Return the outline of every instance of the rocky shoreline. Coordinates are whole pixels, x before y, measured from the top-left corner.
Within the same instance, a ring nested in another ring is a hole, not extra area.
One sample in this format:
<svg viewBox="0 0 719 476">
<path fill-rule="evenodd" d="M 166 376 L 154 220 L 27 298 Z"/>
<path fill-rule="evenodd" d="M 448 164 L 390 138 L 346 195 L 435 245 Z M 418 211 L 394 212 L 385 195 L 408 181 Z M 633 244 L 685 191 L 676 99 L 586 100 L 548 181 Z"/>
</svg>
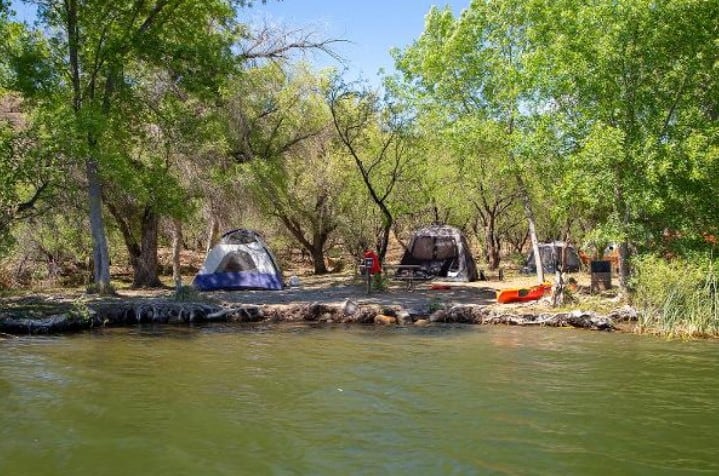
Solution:
<svg viewBox="0 0 719 476">
<path fill-rule="evenodd" d="M 397 305 L 361 304 L 348 299 L 340 304 L 315 302 L 308 304 L 256 304 L 185 302 L 166 300 L 151 300 L 139 302 L 121 302 L 92 304 L 80 309 L 72 309 L 37 318 L 18 311 L 0 313 L 0 335 L 30 335 L 78 332 L 95 328 L 133 326 L 141 324 L 186 325 L 217 322 L 232 323 L 269 323 L 292 322 L 414 326 L 426 326 L 447 323 L 459 324 L 569 327 L 608 331 L 615 330 L 620 323 L 636 321 L 638 312 L 627 305 L 603 314 L 591 311 L 576 310 L 559 312 L 529 312 L 525 309 L 494 305 L 468 304 L 456 304 L 431 311 L 427 309 L 418 311 Z"/>
</svg>

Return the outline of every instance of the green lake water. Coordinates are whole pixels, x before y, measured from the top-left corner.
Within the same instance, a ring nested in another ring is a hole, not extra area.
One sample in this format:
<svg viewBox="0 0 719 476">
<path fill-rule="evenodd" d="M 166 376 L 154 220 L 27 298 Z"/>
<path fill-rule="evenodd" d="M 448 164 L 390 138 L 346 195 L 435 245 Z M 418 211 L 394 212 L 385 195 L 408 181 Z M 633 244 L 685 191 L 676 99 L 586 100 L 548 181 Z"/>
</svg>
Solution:
<svg viewBox="0 0 719 476">
<path fill-rule="evenodd" d="M 281 327 L 134 328 L 56 337 L 0 340 L 0 475 L 70 475 L 405 474 L 409 475 L 484 474 L 719 474 L 719 341 L 676 342 L 644 336 L 558 329 L 464 326 L 423 328 L 325 327 Z"/>
</svg>

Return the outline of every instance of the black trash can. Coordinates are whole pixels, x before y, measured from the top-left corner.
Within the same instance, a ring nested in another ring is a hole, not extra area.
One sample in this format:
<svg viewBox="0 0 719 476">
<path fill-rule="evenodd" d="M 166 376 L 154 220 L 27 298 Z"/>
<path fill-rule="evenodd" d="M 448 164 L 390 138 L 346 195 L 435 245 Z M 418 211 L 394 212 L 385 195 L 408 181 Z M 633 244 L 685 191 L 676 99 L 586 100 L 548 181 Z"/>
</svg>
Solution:
<svg viewBox="0 0 719 476">
<path fill-rule="evenodd" d="M 590 264 L 591 281 L 590 290 L 592 293 L 604 290 L 608 290 L 612 288 L 611 275 L 611 261 L 597 260 L 599 261 L 591 261 Z"/>
</svg>

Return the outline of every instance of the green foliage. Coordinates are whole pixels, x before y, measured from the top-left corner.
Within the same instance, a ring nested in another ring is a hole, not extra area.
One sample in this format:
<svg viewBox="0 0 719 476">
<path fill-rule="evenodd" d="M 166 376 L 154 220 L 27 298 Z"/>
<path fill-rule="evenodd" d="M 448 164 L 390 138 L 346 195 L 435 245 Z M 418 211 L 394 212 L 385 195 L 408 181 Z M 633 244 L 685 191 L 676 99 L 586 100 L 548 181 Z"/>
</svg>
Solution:
<svg viewBox="0 0 719 476">
<path fill-rule="evenodd" d="M 198 301 L 202 299 L 200 292 L 192 286 L 184 285 L 176 288 L 173 294 L 173 300 L 180 302 L 194 302 Z"/>
<path fill-rule="evenodd" d="M 80 297 L 76 299 L 72 302 L 71 309 L 70 313 L 84 321 L 88 321 L 92 318 L 93 312 L 88 306 L 85 298 Z"/>
<path fill-rule="evenodd" d="M 472 164 L 464 176 L 468 200 L 491 203 L 511 191 L 511 174 L 520 176 L 533 203 L 542 237 L 561 237 L 560 232 L 573 227 L 574 237 L 594 229 L 592 239 L 628 240 L 642 243 L 666 229 L 679 230 L 685 235 L 716 231 L 717 211 L 709 197 L 719 194 L 717 161 L 719 146 L 719 76 L 715 25 L 719 22 L 719 5 L 715 2 L 674 1 L 658 3 L 639 0 L 620 2 L 604 0 L 587 4 L 572 0 L 548 1 L 497 0 L 490 2 L 473 2 L 456 18 L 448 9 L 431 9 L 426 18 L 425 31 L 409 48 L 392 52 L 401 75 L 387 81 L 389 89 L 416 110 L 419 124 L 432 124 L 443 147 L 450 143 L 460 160 L 446 165 L 459 171 L 462 163 Z M 486 212 L 475 212 L 486 221 Z"/>
<path fill-rule="evenodd" d="M 407 211 L 402 208 L 407 202 L 401 199 L 400 189 L 412 175 L 421 148 L 415 131 L 409 122 L 404 107 L 393 104 L 380 97 L 377 92 L 359 84 L 347 84 L 335 77 L 328 91 L 327 98 L 332 116 L 332 123 L 339 139 L 346 153 L 354 163 L 363 190 L 361 194 L 369 198 L 372 205 L 376 209 L 378 221 L 372 247 L 377 249 L 380 259 L 384 259 L 388 248 L 390 232 L 398 216 Z"/>
<path fill-rule="evenodd" d="M 0 93 L 3 88 L 19 92 L 25 99 L 37 99 L 52 93 L 53 89 L 57 87 L 58 78 L 53 68 L 49 44 L 46 37 L 39 31 L 29 30 L 23 23 L 11 22 L 0 17 L 0 35 L 4 41 L 0 43 Z"/>
<path fill-rule="evenodd" d="M 537 171 L 548 168 L 539 161 L 546 161 L 547 148 L 539 131 L 547 135 L 532 109 L 532 78 L 526 69 L 526 58 L 533 52 L 524 22 L 527 6 L 522 2 L 508 0 L 497 2 L 472 2 L 456 19 L 449 9 L 432 9 L 426 17 L 425 30 L 417 41 L 405 50 L 393 52 L 397 68 L 403 76 L 388 80 L 388 87 L 416 111 L 419 130 L 432 144 L 430 151 L 442 151 L 426 157 L 425 176 L 434 178 L 425 185 L 426 193 L 442 221 L 452 221 L 464 228 L 472 227 L 485 248 L 485 254 L 492 259 L 492 266 L 497 266 L 497 243 L 508 238 L 534 212 L 519 199 L 543 203 L 541 208 L 549 208 L 543 180 L 537 180 Z"/>
<path fill-rule="evenodd" d="M 526 255 L 520 253 L 514 252 L 513 252 L 508 256 L 507 260 L 511 263 L 518 268 L 520 268 L 524 266 L 526 261 Z"/>
<path fill-rule="evenodd" d="M 429 299 L 428 310 L 430 314 L 431 314 L 437 311 L 446 309 L 448 307 L 447 306 L 443 299 L 438 297 L 433 297 Z"/>
<path fill-rule="evenodd" d="M 44 132 L 34 116 L 27 112 L 28 106 L 15 94 L 0 94 L 0 255 L 7 253 L 13 240 L 11 232 L 15 222 L 37 216 L 47 211 L 49 200 L 58 190 L 63 180 L 58 158 L 54 154 L 52 143 L 47 141 Z M 11 120 L 5 121 L 5 115 Z"/>
<path fill-rule="evenodd" d="M 316 273 L 326 272 L 322 253 L 340 224 L 342 216 L 354 205 L 347 184 L 353 179 L 351 165 L 339 147 L 332 130 L 330 114 L 324 96 L 328 78 L 320 74 L 313 74 L 305 65 L 283 68 L 276 63 L 250 70 L 231 93 L 229 119 L 233 129 L 232 139 L 240 163 L 237 168 L 240 179 L 263 215 L 277 219 L 289 235 L 312 255 Z"/>
<path fill-rule="evenodd" d="M 386 292 L 389 286 L 390 278 L 383 273 L 377 273 L 372 276 L 372 290 L 380 292 Z"/>
<path fill-rule="evenodd" d="M 719 3 L 710 1 L 520 0 L 473 1 L 457 16 L 449 8 L 429 10 L 424 31 L 410 47 L 393 51 L 399 75 L 387 79 L 388 98 L 363 88 L 356 90 L 304 65 L 290 66 L 283 59 L 264 63 L 258 49 L 243 50 L 250 31 L 238 22 L 236 8 L 249 2 L 226 0 L 171 2 L 39 1 L 40 27 L 34 29 L 9 20 L 9 2 L 0 0 L 0 155 L 0 254 L 8 251 L 13 233 L 25 233 L 18 220 L 33 218 L 38 234 L 35 244 L 49 256 L 86 261 L 90 242 L 76 235 L 92 221 L 74 220 L 87 163 L 97 162 L 105 201 L 116 220 L 107 227 L 114 245 L 123 241 L 131 253 L 142 244 L 146 216 L 182 218 L 198 237 L 207 215 L 227 226 L 238 222 L 286 230 L 279 239 L 325 250 L 337 244 L 355 254 L 383 243 L 390 226 L 400 235 L 419 224 L 437 220 L 472 229 L 482 242 L 521 245 L 526 229 L 521 198 L 529 198 L 541 238 L 561 238 L 568 230 L 576 243 L 631 242 L 637 250 L 688 257 L 714 248 L 710 235 L 719 235 L 719 209 L 711 198 L 719 195 L 719 52 Z M 660 264 L 641 264 L 645 281 Z M 689 303 L 688 293 L 664 301 Z M 58 218 L 42 217 L 52 206 Z M 690 259 L 687 266 L 704 266 Z"/>
<path fill-rule="evenodd" d="M 569 158 L 563 177 L 564 203 L 587 216 L 590 226 L 610 224 L 629 240 L 639 241 L 666 228 L 676 229 L 683 223 L 704 227 L 711 221 L 704 205 L 707 196 L 717 192 L 714 180 L 694 180 L 713 167 L 711 142 L 716 143 L 717 111 L 716 34 L 714 27 L 719 19 L 719 8 L 715 2 L 676 1 L 657 3 L 639 0 L 618 3 L 609 0 L 583 5 L 567 0 L 534 4 L 532 36 L 538 47 L 530 63 L 540 81 L 544 105 L 562 126 L 558 130 L 565 156 Z M 697 142 L 702 153 L 693 155 Z"/>
<path fill-rule="evenodd" d="M 85 165 L 90 221 L 96 265 L 95 278 L 103 289 L 109 281 L 109 257 L 102 205 L 106 199 L 121 230 L 130 254 L 148 256 L 153 252 L 155 227 L 151 226 L 161 214 L 183 217 L 188 215 L 184 203 L 189 198 L 169 170 L 178 151 L 171 147 L 179 142 L 171 105 L 194 99 L 216 99 L 226 76 L 238 73 L 241 60 L 233 49 L 240 32 L 234 7 L 247 3 L 226 0 L 171 2 L 136 2 L 128 0 L 110 2 L 91 0 L 81 2 L 52 0 L 38 4 L 39 27 L 26 38 L 39 38 L 43 41 L 23 41 L 22 45 L 42 45 L 46 48 L 15 48 L 19 53 L 13 56 L 12 68 L 18 87 L 44 111 L 68 165 Z M 105 180 L 104 195 L 100 190 Z M 140 238 L 137 229 L 144 229 Z"/>
<path fill-rule="evenodd" d="M 641 311 L 640 326 L 644 332 L 654 332 L 674 337 L 715 336 L 719 334 L 719 296 L 718 292 L 719 278 L 719 264 L 703 255 L 697 255 L 692 258 L 669 261 L 652 256 L 645 256 L 635 262 L 636 274 L 632 283 L 634 290 L 633 303 Z"/>
</svg>

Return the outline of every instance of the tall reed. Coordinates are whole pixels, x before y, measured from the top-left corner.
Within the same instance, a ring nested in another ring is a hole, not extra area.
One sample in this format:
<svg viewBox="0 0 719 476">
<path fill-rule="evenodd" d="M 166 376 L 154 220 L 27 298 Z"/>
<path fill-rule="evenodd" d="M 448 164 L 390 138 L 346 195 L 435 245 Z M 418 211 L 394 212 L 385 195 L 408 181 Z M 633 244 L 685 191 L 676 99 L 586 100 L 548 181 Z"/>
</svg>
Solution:
<svg viewBox="0 0 719 476">
<path fill-rule="evenodd" d="M 661 258 L 645 256 L 635 262 L 635 276 L 633 282 L 633 303 L 640 312 L 639 331 L 656 333 L 672 337 L 698 337 L 719 336 L 719 296 L 717 292 L 719 285 L 717 266 L 711 259 L 696 257 L 688 259 L 679 259 L 669 262 Z"/>
</svg>

